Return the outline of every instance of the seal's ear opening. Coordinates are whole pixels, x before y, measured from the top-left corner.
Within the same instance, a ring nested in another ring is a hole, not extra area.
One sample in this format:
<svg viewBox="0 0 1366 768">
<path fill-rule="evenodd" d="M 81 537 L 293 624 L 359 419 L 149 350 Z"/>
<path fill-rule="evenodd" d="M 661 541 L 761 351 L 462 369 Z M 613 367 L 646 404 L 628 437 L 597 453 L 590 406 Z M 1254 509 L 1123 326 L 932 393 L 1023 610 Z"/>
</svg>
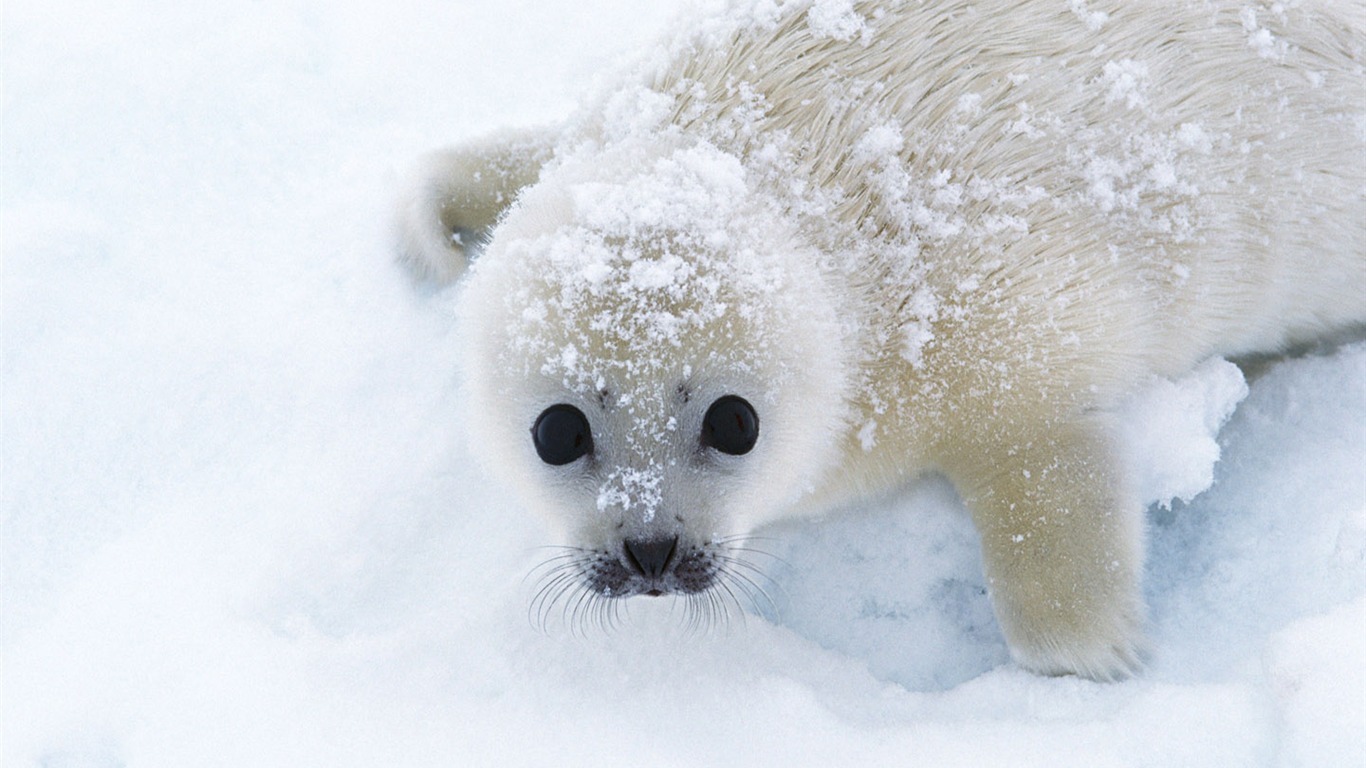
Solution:
<svg viewBox="0 0 1366 768">
<path fill-rule="evenodd" d="M 700 439 L 702 445 L 730 455 L 743 455 L 753 450 L 759 435 L 759 419 L 757 413 L 749 402 L 736 395 L 726 395 L 715 401 L 709 408 L 704 417 Z"/>
</svg>

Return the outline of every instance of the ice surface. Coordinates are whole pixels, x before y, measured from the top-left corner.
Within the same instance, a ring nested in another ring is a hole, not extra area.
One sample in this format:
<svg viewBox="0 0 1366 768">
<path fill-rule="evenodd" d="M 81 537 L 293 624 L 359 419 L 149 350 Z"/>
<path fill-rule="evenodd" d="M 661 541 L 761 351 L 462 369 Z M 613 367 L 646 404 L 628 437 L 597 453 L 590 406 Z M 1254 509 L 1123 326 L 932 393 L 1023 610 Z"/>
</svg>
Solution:
<svg viewBox="0 0 1366 768">
<path fill-rule="evenodd" d="M 1153 656 L 1144 677 L 1114 686 L 1032 676 L 1009 665 L 985 596 L 973 534 L 952 491 L 939 480 L 824 520 L 759 532 L 770 559 L 772 610 L 705 633 L 683 633 L 668 601 L 636 602 L 614 635 L 539 634 L 528 620 L 528 569 L 540 559 L 540 528 L 478 474 L 462 436 L 450 295 L 417 292 L 391 263 L 388 217 L 398 171 L 422 151 L 500 125 L 556 120 L 618 52 L 646 44 L 668 12 L 628 0 L 403 2 L 374 9 L 296 0 L 267 5 L 18 1 L 4 5 L 3 56 L 3 318 L 0 762 L 7 766 L 585 765 L 623 759 L 646 764 L 1204 765 L 1352 765 L 1363 758 L 1363 602 L 1366 580 L 1366 344 L 1278 363 L 1253 381 L 1240 405 L 1242 375 L 1218 361 L 1177 382 L 1155 382 L 1130 413 L 1135 457 L 1152 500 L 1148 578 Z M 821 3 L 836 32 L 846 3 Z"/>
</svg>

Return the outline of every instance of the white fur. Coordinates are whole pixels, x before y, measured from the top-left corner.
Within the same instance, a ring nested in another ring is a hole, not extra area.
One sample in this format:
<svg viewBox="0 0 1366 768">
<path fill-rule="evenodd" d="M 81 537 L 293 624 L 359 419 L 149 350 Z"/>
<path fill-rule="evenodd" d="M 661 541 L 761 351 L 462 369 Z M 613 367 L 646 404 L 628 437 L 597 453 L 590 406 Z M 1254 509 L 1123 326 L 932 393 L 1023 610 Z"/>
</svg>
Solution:
<svg viewBox="0 0 1366 768">
<path fill-rule="evenodd" d="M 447 232 L 496 228 L 467 288 L 471 404 L 480 448 L 497 474 L 560 525 L 569 542 L 614 565 L 624 538 L 672 534 L 699 553 L 762 522 L 892 487 L 929 468 L 945 472 L 963 495 L 979 531 L 997 614 L 1017 660 L 1033 670 L 1110 679 L 1135 669 L 1141 645 L 1142 511 L 1114 448 L 1110 413 L 1139 379 L 1183 372 L 1207 357 L 1273 350 L 1366 321 L 1366 14 L 1361 2 L 1067 2 L 1063 0 L 951 0 L 897 4 L 752 1 L 692 26 L 636 77 L 608 90 L 562 130 L 484 140 L 439 156 L 404 210 L 405 252 L 422 274 L 448 280 L 466 265 Z M 592 421 L 595 455 L 563 468 L 541 465 L 526 432 L 540 410 L 558 401 L 576 404 Z M 708 402 L 737 393 L 758 407 L 762 435 L 752 454 L 731 458 L 699 449 L 697 433 Z"/>
</svg>

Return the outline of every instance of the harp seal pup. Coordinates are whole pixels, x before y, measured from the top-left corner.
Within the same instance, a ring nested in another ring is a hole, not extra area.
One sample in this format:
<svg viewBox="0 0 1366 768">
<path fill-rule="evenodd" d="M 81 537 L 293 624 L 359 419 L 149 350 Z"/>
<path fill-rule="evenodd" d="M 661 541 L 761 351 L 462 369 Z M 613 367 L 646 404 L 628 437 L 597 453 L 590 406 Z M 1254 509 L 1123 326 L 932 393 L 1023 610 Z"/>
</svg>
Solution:
<svg viewBox="0 0 1366 768">
<path fill-rule="evenodd" d="M 1283 349 L 1366 321 L 1366 7 L 1358 2 L 963 0 L 893 3 L 738 0 L 722 13 L 693 21 L 559 127 L 495 134 L 427 157 L 400 212 L 402 258 L 422 276 L 448 282 L 465 273 L 474 241 L 486 241 L 460 296 L 468 344 L 468 401 L 473 437 L 493 472 L 550 520 L 568 549 L 538 599 L 587 607 L 634 595 L 687 594 L 713 608 L 750 588 L 735 542 L 754 526 L 896 488 L 923 471 L 942 471 L 959 490 L 979 534 L 993 605 L 1015 660 L 1035 672 L 1115 679 L 1135 672 L 1142 658 L 1144 514 L 1115 443 L 1114 407 L 1145 376 L 1177 376 L 1207 358 Z"/>
</svg>

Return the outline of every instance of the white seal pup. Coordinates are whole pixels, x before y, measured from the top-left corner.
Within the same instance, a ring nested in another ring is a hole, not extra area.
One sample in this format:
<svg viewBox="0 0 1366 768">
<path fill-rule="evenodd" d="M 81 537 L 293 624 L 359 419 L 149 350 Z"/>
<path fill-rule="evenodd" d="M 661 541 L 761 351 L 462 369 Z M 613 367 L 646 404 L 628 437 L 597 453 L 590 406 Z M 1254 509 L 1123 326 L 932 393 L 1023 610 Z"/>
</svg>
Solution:
<svg viewBox="0 0 1366 768">
<path fill-rule="evenodd" d="M 1207 357 L 1272 350 L 1366 322 L 1366 7 L 1354 0 L 1277 3 L 1213 0 L 943 0 L 897 3 L 743 0 L 724 14 L 697 22 L 559 129 L 495 135 L 430 157 L 401 215 L 404 256 L 422 274 L 448 281 L 466 270 L 468 237 L 488 238 L 462 295 L 469 349 L 469 405 L 474 437 L 494 472 L 555 523 L 570 548 L 545 594 L 585 605 L 638 594 L 688 594 L 713 606 L 751 588 L 733 542 L 756 525 L 893 488 L 927 469 L 944 473 L 960 491 L 979 533 L 994 607 L 1016 661 L 1037 672 L 1114 679 L 1136 670 L 1142 644 L 1143 513 L 1114 444 L 1113 408 L 1145 376 L 1177 376 Z"/>
</svg>

